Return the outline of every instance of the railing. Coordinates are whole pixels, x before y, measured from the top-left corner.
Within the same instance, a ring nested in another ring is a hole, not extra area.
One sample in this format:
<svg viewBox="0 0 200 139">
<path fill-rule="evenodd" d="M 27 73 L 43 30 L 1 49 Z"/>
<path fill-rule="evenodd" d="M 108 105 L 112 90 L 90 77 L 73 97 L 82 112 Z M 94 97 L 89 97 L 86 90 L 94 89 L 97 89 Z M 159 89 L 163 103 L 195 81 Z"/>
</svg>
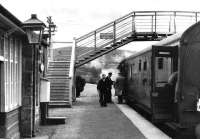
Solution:
<svg viewBox="0 0 200 139">
<path fill-rule="evenodd" d="M 72 47 L 71 56 L 70 64 L 69 77 L 70 82 L 69 83 L 69 101 L 72 106 L 72 99 L 74 102 L 75 97 L 76 99 L 75 86 L 75 67 L 74 69 L 75 65 L 75 55 L 76 51 L 75 48 L 76 44 L 75 39 L 74 39 Z"/>
<path fill-rule="evenodd" d="M 184 31 L 186 28 L 200 20 L 200 12 L 195 12 L 173 11 L 135 11 L 137 12 L 132 12 L 112 22 L 93 31 L 83 36 L 76 39 L 75 41 L 78 59 L 83 56 L 86 55 L 92 51 L 108 46 L 132 34 L 136 33 L 157 33 L 172 34 L 177 32 Z M 101 37 L 106 34 L 109 38 L 103 38 Z"/>
</svg>

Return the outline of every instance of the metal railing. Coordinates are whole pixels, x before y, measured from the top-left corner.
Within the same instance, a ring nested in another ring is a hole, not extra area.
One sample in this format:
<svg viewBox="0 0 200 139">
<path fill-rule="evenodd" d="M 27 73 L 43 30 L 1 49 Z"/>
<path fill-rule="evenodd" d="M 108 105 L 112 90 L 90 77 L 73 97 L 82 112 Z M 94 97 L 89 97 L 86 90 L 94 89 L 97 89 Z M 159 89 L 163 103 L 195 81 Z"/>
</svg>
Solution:
<svg viewBox="0 0 200 139">
<path fill-rule="evenodd" d="M 78 59 L 85 55 L 87 55 L 92 52 L 96 50 L 101 48 L 106 47 L 119 41 L 135 33 L 155 33 L 160 34 L 158 33 L 167 34 L 173 34 L 177 32 L 181 32 L 185 30 L 186 28 L 200 20 L 200 12 L 195 12 L 173 11 L 136 11 L 128 14 L 116 20 L 97 29 L 91 32 L 76 39 L 75 41 L 77 53 L 77 57 Z M 104 34 L 104 37 L 107 35 L 109 38 L 101 38 Z"/>
<path fill-rule="evenodd" d="M 73 102 L 76 98 L 75 85 L 75 62 L 76 56 L 75 58 L 76 52 L 76 44 L 75 39 L 74 39 L 71 52 L 70 66 L 69 73 L 69 100 L 71 106 L 72 104 L 72 100 Z"/>
</svg>

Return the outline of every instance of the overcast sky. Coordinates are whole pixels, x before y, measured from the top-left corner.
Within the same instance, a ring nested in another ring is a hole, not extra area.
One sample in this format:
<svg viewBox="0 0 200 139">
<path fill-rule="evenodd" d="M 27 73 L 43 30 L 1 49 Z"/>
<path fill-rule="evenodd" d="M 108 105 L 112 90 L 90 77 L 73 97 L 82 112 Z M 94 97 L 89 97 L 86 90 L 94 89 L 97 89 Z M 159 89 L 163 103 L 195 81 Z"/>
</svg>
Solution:
<svg viewBox="0 0 200 139">
<path fill-rule="evenodd" d="M 29 16 L 33 13 L 37 14 L 39 19 L 46 23 L 46 16 L 52 16 L 53 20 L 58 27 L 56 34 L 54 37 L 54 41 L 72 41 L 72 37 L 78 37 L 96 29 L 97 28 L 118 18 L 130 12 L 135 11 L 158 10 L 171 10 L 192 11 L 200 11 L 200 0 L 0 0 L 2 5 L 23 22 L 31 17 Z"/>
</svg>

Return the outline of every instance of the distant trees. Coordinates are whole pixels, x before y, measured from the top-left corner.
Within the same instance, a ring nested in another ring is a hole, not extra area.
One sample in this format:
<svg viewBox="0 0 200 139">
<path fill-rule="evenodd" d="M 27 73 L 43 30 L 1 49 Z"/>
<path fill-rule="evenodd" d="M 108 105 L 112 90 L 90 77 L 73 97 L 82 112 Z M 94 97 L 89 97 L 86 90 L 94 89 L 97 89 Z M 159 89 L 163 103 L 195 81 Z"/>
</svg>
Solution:
<svg viewBox="0 0 200 139">
<path fill-rule="evenodd" d="M 90 83 L 97 83 L 98 79 L 99 80 L 101 72 L 101 69 L 100 69 L 93 67 L 91 68 L 90 69 L 90 70 L 92 78 L 90 79 Z"/>
<path fill-rule="evenodd" d="M 86 81 L 88 83 L 96 84 L 96 83 L 99 79 L 101 71 L 101 69 L 94 67 L 80 67 L 77 71 L 77 75 L 81 75 L 81 77 L 83 77 Z"/>
<path fill-rule="evenodd" d="M 102 69 L 116 69 L 120 61 L 122 60 L 129 55 L 133 54 L 134 52 L 123 50 L 115 50 L 97 59 L 82 66 L 77 69 L 77 75 L 81 75 L 86 81 L 88 83 L 96 84 L 99 79 L 100 79 L 100 75 L 102 71 Z"/>
</svg>

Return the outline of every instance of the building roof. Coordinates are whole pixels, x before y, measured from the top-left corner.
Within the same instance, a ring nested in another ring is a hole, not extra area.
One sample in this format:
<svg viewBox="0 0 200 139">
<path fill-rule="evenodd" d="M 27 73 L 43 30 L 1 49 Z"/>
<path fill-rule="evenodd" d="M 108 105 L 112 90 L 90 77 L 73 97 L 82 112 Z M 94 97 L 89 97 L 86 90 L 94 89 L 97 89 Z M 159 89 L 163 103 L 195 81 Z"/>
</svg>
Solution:
<svg viewBox="0 0 200 139">
<path fill-rule="evenodd" d="M 6 17 L 18 26 L 21 27 L 22 26 L 22 22 L 11 13 L 5 8 L 0 4 L 0 14 L 1 14 Z"/>
<path fill-rule="evenodd" d="M 23 27 L 31 27 L 32 26 L 40 28 L 41 26 L 45 28 L 46 26 L 42 21 L 38 19 L 36 14 L 32 14 L 30 19 L 29 19 L 24 22 L 23 23 Z"/>
</svg>

